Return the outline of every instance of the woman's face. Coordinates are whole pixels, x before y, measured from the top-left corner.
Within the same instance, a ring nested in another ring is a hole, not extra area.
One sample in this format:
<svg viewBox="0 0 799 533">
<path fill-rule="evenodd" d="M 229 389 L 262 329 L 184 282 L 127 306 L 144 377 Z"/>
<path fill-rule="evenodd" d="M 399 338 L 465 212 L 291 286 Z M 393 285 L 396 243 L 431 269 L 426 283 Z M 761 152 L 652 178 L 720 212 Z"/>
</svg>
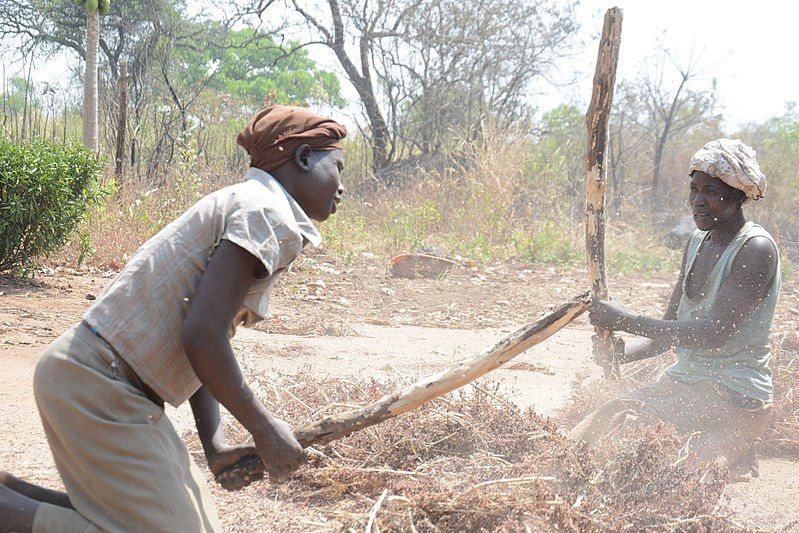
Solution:
<svg viewBox="0 0 799 533">
<path fill-rule="evenodd" d="M 700 171 L 694 171 L 691 175 L 689 200 L 696 225 L 699 230 L 707 231 L 727 223 L 733 219 L 744 199 L 742 191 L 731 187 L 719 179 Z"/>
<path fill-rule="evenodd" d="M 340 150 L 330 150 L 326 151 L 312 151 L 309 155 L 307 161 L 307 171 L 296 181 L 293 193 L 296 200 L 310 218 L 319 221 L 324 221 L 337 210 L 337 206 L 345 192 L 340 176 L 344 166 L 344 153 Z"/>
</svg>

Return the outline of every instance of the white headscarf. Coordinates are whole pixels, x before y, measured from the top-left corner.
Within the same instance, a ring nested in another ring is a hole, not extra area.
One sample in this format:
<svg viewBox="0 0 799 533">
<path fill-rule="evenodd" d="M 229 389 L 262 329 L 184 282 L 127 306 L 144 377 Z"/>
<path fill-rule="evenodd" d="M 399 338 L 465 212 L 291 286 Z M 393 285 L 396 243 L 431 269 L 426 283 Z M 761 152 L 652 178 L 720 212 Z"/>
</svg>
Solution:
<svg viewBox="0 0 799 533">
<path fill-rule="evenodd" d="M 745 144 L 739 139 L 732 140 L 723 138 L 706 143 L 692 158 L 690 163 L 689 174 L 694 171 L 701 171 L 719 179 L 734 188 L 744 191 L 748 198 L 756 200 L 764 197 L 766 186 L 766 177 L 760 170 L 756 157 L 756 151 Z"/>
</svg>

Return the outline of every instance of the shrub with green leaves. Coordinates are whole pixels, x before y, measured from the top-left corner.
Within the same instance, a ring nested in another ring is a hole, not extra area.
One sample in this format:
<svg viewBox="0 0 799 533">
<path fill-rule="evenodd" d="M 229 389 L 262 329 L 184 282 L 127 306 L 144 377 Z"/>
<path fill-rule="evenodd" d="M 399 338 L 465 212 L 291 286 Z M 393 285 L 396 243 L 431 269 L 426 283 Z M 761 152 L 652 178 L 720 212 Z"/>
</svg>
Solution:
<svg viewBox="0 0 799 533">
<path fill-rule="evenodd" d="M 34 141 L 30 143 L 16 143 L 0 137 L 0 271 L 21 270 L 33 266 L 36 260 L 61 248 L 86 214 L 91 205 L 99 203 L 106 194 L 100 185 L 104 164 L 90 150 L 78 145 L 64 145 L 43 141 Z"/>
</svg>

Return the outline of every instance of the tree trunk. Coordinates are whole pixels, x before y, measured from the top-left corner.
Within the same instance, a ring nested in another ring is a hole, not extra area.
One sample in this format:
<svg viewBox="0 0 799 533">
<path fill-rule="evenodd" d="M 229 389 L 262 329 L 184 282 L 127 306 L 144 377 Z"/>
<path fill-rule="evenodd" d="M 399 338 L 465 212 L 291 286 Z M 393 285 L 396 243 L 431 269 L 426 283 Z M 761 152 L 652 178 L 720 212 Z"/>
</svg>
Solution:
<svg viewBox="0 0 799 533">
<path fill-rule="evenodd" d="M 611 156 L 612 184 L 611 205 L 611 209 L 614 215 L 619 216 L 622 205 L 622 197 L 626 183 L 625 149 L 623 143 L 623 135 L 625 124 L 625 114 L 621 113 L 619 116 L 618 130 L 616 135 L 611 135 L 609 139 L 609 149 Z"/>
<path fill-rule="evenodd" d="M 589 279 L 594 297 L 607 300 L 608 294 L 606 279 L 604 240 L 605 232 L 604 207 L 607 172 L 605 157 L 608 153 L 609 122 L 618 58 L 623 11 L 618 8 L 611 8 L 606 12 L 594 78 L 592 98 L 586 118 L 588 134 L 586 203 L 585 212 L 586 244 Z M 619 366 L 614 357 L 616 344 L 610 331 L 596 328 L 596 334 L 599 340 L 595 345 L 594 352 L 595 359 L 602 364 L 606 378 L 619 378 Z"/>
<path fill-rule="evenodd" d="M 676 92 L 670 107 L 669 113 L 664 124 L 663 130 L 658 140 L 655 157 L 653 165 L 653 176 L 652 183 L 651 204 L 652 214 L 660 212 L 659 207 L 659 195 L 661 168 L 662 161 L 665 153 L 665 148 L 669 138 L 671 128 L 680 105 L 679 98 L 682 90 L 689 78 L 688 74 L 684 73 L 681 83 Z"/>
<path fill-rule="evenodd" d="M 120 66 L 120 74 L 118 80 L 118 113 L 115 158 L 115 177 L 118 185 L 121 184 L 124 168 L 124 162 L 126 154 L 126 149 L 125 145 L 126 141 L 127 99 L 127 85 L 128 81 L 127 68 L 127 64 L 123 61 Z"/>
<path fill-rule="evenodd" d="M 376 97 L 373 85 L 370 78 L 359 73 L 357 68 L 348 56 L 342 39 L 330 45 L 336 55 L 346 74 L 359 96 L 363 105 L 370 126 L 373 161 L 373 169 L 378 170 L 384 167 L 389 163 L 387 154 L 389 131 Z M 364 68 L 370 68 L 367 63 Z M 338 3 L 331 2 L 331 6 Z"/>
<path fill-rule="evenodd" d="M 385 167 L 389 162 L 388 153 L 388 139 L 389 135 L 387 126 L 378 106 L 377 101 L 372 91 L 370 91 L 364 100 L 367 117 L 370 123 L 370 127 L 372 134 L 372 144 L 373 170 L 379 170 Z"/>
<path fill-rule="evenodd" d="M 361 37 L 359 44 L 359 52 L 361 67 L 360 73 L 348 54 L 345 46 L 346 40 L 343 18 L 338 0 L 328 0 L 333 22 L 333 39 L 328 44 L 336 55 L 348 78 L 353 85 L 363 104 L 370 126 L 372 137 L 373 169 L 378 170 L 388 165 L 388 157 L 387 152 L 389 131 L 384 117 L 380 109 L 371 78 L 371 66 L 370 57 L 372 53 L 372 41 L 365 36 Z"/>
<path fill-rule="evenodd" d="M 85 146 L 95 152 L 98 152 L 98 94 L 97 90 L 98 56 L 100 25 L 100 17 L 98 9 L 87 9 L 87 28 L 86 61 L 84 84 L 83 137 Z"/>
<path fill-rule="evenodd" d="M 327 443 L 416 408 L 431 400 L 454 390 L 503 365 L 522 352 L 543 341 L 574 320 L 588 308 L 590 294 L 583 292 L 558 308 L 501 340 L 491 347 L 451 368 L 426 377 L 400 391 L 387 395 L 367 406 L 327 417 L 322 420 L 304 425 L 295 430 L 294 435 L 303 447 Z M 257 456 L 250 455 L 244 458 L 218 476 L 217 480 L 223 483 L 226 476 L 258 476 L 264 472 L 264 465 Z"/>
<path fill-rule="evenodd" d="M 662 162 L 665 152 L 665 148 L 668 140 L 671 124 L 670 117 L 665 124 L 663 131 L 658 140 L 653 166 L 653 172 L 651 192 L 651 212 L 653 215 L 660 212 L 659 207 L 659 196 L 661 169 Z"/>
</svg>

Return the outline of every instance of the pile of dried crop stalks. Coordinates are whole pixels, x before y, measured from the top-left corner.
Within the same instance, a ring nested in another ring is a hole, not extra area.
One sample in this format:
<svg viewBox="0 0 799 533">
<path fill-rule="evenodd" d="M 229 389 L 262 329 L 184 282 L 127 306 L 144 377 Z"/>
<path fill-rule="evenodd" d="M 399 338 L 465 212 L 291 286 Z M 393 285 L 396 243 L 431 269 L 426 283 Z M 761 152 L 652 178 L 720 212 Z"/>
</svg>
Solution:
<svg viewBox="0 0 799 533">
<path fill-rule="evenodd" d="M 718 505 L 725 482 L 723 475 L 711 469 L 689 470 L 675 462 L 680 442 L 668 428 L 654 427 L 631 434 L 593 453 L 566 439 L 551 421 L 518 409 L 496 394 L 493 382 L 482 381 L 405 414 L 310 452 L 311 462 L 282 484 L 258 482 L 237 493 L 214 489 L 223 522 L 230 531 L 530 531 L 715 530 L 739 530 Z M 402 382 L 319 380 L 306 373 L 294 377 L 256 382 L 256 390 L 273 412 L 296 425 L 373 401 Z M 244 439 L 247 433 L 231 422 L 228 432 Z"/>
<path fill-rule="evenodd" d="M 778 335 L 772 341 L 772 357 L 770 364 L 773 373 L 774 387 L 774 404 L 771 422 L 757 444 L 758 455 L 762 457 L 782 457 L 795 458 L 799 452 L 799 334 Z M 675 355 L 670 352 L 658 358 L 625 365 L 623 380 L 617 381 L 588 381 L 575 387 L 568 405 L 558 412 L 555 419 L 562 427 L 571 427 L 584 416 L 609 400 L 653 381 L 669 365 L 675 361 Z"/>
</svg>

